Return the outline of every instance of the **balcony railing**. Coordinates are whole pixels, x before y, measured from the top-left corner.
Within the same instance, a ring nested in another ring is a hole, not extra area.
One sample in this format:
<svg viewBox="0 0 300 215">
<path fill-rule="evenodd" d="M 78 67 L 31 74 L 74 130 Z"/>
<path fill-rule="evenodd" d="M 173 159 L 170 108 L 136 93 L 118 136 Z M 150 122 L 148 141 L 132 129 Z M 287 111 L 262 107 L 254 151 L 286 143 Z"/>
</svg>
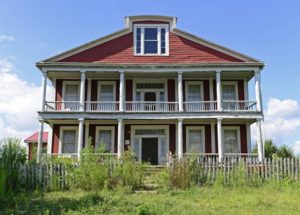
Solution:
<svg viewBox="0 0 300 215">
<path fill-rule="evenodd" d="M 111 112 L 118 111 L 119 109 L 119 102 L 117 101 L 100 101 L 102 102 L 96 101 L 98 102 L 86 102 L 86 111 L 97 112 Z"/>
<path fill-rule="evenodd" d="M 198 101 L 194 102 L 195 101 L 191 102 L 184 102 L 184 108 L 186 112 L 197 112 L 208 111 L 212 111 L 217 110 L 217 102 L 215 101 Z"/>
<path fill-rule="evenodd" d="M 133 112 L 174 112 L 178 111 L 178 102 L 159 102 L 153 101 L 155 102 L 136 101 L 131 101 L 133 102 L 126 102 L 126 111 Z"/>
<path fill-rule="evenodd" d="M 54 112 L 63 111 L 67 111 L 74 112 L 83 110 L 89 112 L 118 112 L 120 103 L 117 101 L 90 101 L 86 102 L 82 110 L 79 101 L 46 101 L 45 106 L 45 111 Z M 128 112 L 179 112 L 179 103 L 177 102 L 143 101 L 126 101 L 125 104 L 125 111 Z M 217 101 L 194 101 L 192 102 L 184 102 L 183 107 L 185 112 L 200 112 L 217 111 Z M 256 101 L 222 101 L 222 111 L 257 111 L 256 106 Z"/>
<path fill-rule="evenodd" d="M 222 103 L 222 107 L 224 111 L 256 111 L 256 101 L 223 101 Z"/>
</svg>

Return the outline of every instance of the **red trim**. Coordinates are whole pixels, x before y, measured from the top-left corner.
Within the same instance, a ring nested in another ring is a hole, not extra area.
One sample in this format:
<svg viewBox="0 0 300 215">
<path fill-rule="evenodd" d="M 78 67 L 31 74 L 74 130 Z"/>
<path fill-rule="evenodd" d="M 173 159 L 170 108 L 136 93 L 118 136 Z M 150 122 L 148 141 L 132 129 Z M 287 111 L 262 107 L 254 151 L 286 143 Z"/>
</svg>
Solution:
<svg viewBox="0 0 300 215">
<path fill-rule="evenodd" d="M 173 154 L 177 153 L 176 152 L 176 126 L 174 124 L 170 124 L 169 127 L 169 151 Z"/>
<path fill-rule="evenodd" d="M 243 101 L 244 99 L 245 101 L 244 88 L 244 82 L 245 81 L 241 80 L 236 81 L 238 82 L 238 99 Z"/>
<path fill-rule="evenodd" d="M 133 99 L 133 81 L 131 80 L 126 80 L 126 101 L 132 101 Z"/>
<path fill-rule="evenodd" d="M 98 91 L 97 87 L 98 89 L 97 83 L 99 82 L 96 80 L 92 80 L 91 87 L 91 101 L 97 101 L 97 96 L 98 92 L 96 91 Z"/>
<path fill-rule="evenodd" d="M 173 79 L 168 79 L 167 86 L 168 84 L 168 101 L 171 102 L 175 102 L 175 80 Z"/>
<path fill-rule="evenodd" d="M 131 125 L 127 124 L 126 123 L 124 127 L 125 133 L 124 134 L 125 140 L 127 140 L 131 141 Z M 128 150 L 128 146 L 126 145 L 124 146 L 125 150 Z M 130 145 L 132 146 L 132 142 Z"/>
<path fill-rule="evenodd" d="M 209 101 L 210 99 L 209 84 L 209 80 L 204 80 L 203 83 L 204 97 L 204 101 Z"/>
<path fill-rule="evenodd" d="M 53 136 L 52 143 L 53 141 L 52 146 L 52 153 L 53 153 L 57 154 L 59 150 L 59 139 L 60 125 L 54 124 L 53 127 Z"/>
</svg>

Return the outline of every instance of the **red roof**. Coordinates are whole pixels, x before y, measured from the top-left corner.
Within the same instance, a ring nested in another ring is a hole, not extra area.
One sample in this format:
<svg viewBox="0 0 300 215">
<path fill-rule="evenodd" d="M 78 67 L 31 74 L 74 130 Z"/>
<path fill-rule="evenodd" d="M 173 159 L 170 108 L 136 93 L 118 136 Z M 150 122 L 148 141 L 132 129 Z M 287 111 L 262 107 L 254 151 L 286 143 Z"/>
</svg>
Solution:
<svg viewBox="0 0 300 215">
<path fill-rule="evenodd" d="M 24 140 L 25 143 L 35 142 L 39 142 L 38 141 L 39 132 L 36 132 Z M 43 132 L 43 141 L 45 144 L 48 140 L 48 132 Z"/>
</svg>

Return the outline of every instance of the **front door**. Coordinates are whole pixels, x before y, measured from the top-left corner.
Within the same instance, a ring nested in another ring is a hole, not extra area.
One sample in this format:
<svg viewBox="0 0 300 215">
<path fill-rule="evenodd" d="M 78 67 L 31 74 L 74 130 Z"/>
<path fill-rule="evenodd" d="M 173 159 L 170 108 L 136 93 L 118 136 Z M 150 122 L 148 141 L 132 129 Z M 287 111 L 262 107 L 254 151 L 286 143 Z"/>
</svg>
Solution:
<svg viewBox="0 0 300 215">
<path fill-rule="evenodd" d="M 153 165 L 157 165 L 158 163 L 158 138 L 142 138 L 142 161 L 149 162 Z"/>
<path fill-rule="evenodd" d="M 145 105 L 145 109 L 148 111 L 155 111 L 156 94 L 155 92 L 145 92 L 144 97 Z"/>
</svg>

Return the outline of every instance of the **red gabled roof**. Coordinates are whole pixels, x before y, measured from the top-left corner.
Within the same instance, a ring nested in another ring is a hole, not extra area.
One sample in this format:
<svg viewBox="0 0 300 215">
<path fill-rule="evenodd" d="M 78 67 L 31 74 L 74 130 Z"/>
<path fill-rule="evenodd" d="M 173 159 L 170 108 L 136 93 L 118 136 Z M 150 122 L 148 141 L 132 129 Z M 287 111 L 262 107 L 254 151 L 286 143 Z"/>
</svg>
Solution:
<svg viewBox="0 0 300 215">
<path fill-rule="evenodd" d="M 38 142 L 39 132 L 36 132 L 24 140 L 25 144 L 26 143 Z M 48 140 L 48 132 L 43 132 L 43 141 L 45 144 Z"/>
</svg>

